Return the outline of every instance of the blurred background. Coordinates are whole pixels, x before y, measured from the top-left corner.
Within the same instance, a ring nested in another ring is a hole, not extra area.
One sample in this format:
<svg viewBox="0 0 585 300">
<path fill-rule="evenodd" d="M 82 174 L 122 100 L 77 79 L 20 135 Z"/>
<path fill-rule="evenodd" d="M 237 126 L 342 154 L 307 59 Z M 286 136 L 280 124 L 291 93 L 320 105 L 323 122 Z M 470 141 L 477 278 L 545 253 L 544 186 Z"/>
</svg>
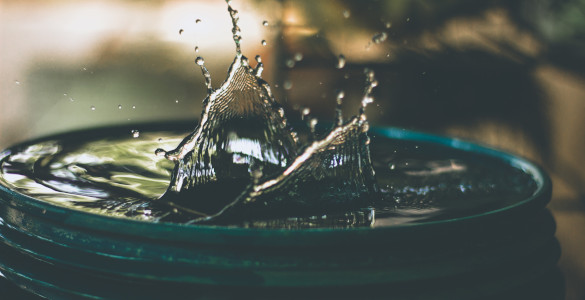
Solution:
<svg viewBox="0 0 585 300">
<path fill-rule="evenodd" d="M 554 182 L 554 194 L 550 207 L 558 223 L 557 236 L 564 251 L 559 266 L 565 276 L 567 299 L 585 299 L 585 45 L 585 0 L 462 0 L 298 1 L 236 0 L 231 4 L 240 11 L 243 53 L 251 59 L 259 53 L 265 65 L 264 78 L 271 84 L 277 100 L 283 104 L 292 120 L 299 119 L 298 108 L 309 107 L 313 115 L 324 121 L 333 121 L 336 90 L 345 89 L 344 115 L 351 116 L 357 112 L 364 83 L 363 68 L 375 69 L 379 81 L 375 103 L 368 107 L 367 114 L 374 126 L 395 126 L 462 138 L 490 145 L 534 160 L 548 170 Z M 0 148 L 48 134 L 109 125 L 173 120 L 195 120 L 200 114 L 206 87 L 200 71 L 193 61 L 198 56 L 203 56 L 216 88 L 223 82 L 235 54 L 229 16 L 224 1 L 52 0 L 0 0 Z M 339 55 L 344 57 L 345 66 L 339 69 Z"/>
</svg>

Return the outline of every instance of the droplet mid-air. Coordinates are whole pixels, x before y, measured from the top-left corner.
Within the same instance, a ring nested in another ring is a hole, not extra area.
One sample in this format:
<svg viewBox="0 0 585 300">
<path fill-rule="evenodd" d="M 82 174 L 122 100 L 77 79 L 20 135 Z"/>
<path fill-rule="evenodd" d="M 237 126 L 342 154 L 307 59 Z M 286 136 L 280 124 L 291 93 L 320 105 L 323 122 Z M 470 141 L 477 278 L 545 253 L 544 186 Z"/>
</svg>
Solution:
<svg viewBox="0 0 585 300">
<path fill-rule="evenodd" d="M 337 66 L 336 64 L 337 69 L 340 69 L 344 68 L 344 67 L 346 63 L 346 59 L 344 55 L 342 54 L 341 53 L 338 57 L 337 62 Z"/>
<path fill-rule="evenodd" d="M 293 84 L 291 80 L 285 80 L 283 83 L 283 88 L 286 90 L 290 90 L 293 86 Z"/>
<path fill-rule="evenodd" d="M 386 32 L 376 33 L 372 38 L 372 41 L 377 44 L 381 43 L 385 41 L 386 41 L 388 36 Z"/>
<path fill-rule="evenodd" d="M 294 60 L 298 62 L 302 60 L 303 58 L 303 54 L 299 52 L 298 52 L 294 54 Z"/>
</svg>

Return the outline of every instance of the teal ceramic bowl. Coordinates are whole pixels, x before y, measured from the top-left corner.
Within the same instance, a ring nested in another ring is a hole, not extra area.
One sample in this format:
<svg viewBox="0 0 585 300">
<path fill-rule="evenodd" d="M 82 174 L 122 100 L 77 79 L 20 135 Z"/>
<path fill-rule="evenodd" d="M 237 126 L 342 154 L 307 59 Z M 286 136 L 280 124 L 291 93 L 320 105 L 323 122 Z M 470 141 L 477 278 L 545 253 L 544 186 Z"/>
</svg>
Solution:
<svg viewBox="0 0 585 300">
<path fill-rule="evenodd" d="M 489 202 L 437 218 L 394 224 L 390 223 L 372 227 L 295 229 L 244 228 L 221 226 L 156 223 L 104 216 L 63 207 L 22 194 L 5 185 L 0 185 L 0 270 L 8 279 L 37 294 L 49 297 L 71 297 L 124 298 L 130 295 L 147 297 L 180 291 L 205 295 L 220 295 L 230 289 L 261 289 L 268 291 L 283 289 L 359 289 L 370 286 L 390 286 L 409 295 L 408 299 L 427 299 L 430 292 L 438 299 L 465 299 L 471 295 L 488 295 L 518 286 L 542 275 L 556 265 L 560 251 L 554 236 L 555 226 L 553 218 L 545 208 L 551 196 L 551 181 L 543 170 L 531 162 L 507 153 L 464 141 L 393 128 L 372 129 L 372 156 L 383 155 L 384 148 L 375 149 L 377 143 L 418 145 L 436 157 L 445 157 L 499 164 L 527 176 L 533 188 L 529 195 L 491 205 Z M 127 132 L 126 128 L 119 127 L 70 133 L 41 139 L 15 146 L 13 150 L 45 140 L 60 138 L 82 138 L 90 140 L 114 132 Z M 167 124 L 165 130 L 184 131 L 184 124 Z M 151 126 L 133 127 L 145 132 L 156 130 Z"/>
</svg>

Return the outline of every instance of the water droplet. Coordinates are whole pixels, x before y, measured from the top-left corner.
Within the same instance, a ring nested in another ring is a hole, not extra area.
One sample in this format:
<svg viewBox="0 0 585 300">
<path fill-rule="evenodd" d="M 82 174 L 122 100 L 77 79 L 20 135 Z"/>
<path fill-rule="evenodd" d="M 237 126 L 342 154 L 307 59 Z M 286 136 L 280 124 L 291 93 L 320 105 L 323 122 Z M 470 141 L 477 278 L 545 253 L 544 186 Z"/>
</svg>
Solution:
<svg viewBox="0 0 585 300">
<path fill-rule="evenodd" d="M 199 47 L 197 46 L 196 45 L 194 49 L 197 54 L 199 51 Z"/>
<path fill-rule="evenodd" d="M 337 93 L 336 99 L 337 103 L 337 104 L 341 105 L 343 100 L 345 96 L 345 92 L 343 90 L 339 90 Z"/>
<path fill-rule="evenodd" d="M 95 106 L 91 106 L 90 108 L 93 112 L 94 110 L 95 112 L 96 108 Z"/>
<path fill-rule="evenodd" d="M 118 109 L 122 109 L 122 105 L 118 105 Z"/>
<path fill-rule="evenodd" d="M 295 52 L 294 59 L 294 60 L 298 62 L 299 60 L 300 62 L 303 58 L 303 54 L 299 52 L 297 52 L 296 54 Z"/>
<path fill-rule="evenodd" d="M 178 98 L 177 100 L 176 98 L 175 103 L 177 103 L 178 105 L 179 101 Z"/>
<path fill-rule="evenodd" d="M 341 108 L 342 106 L 344 96 L 345 98 L 345 93 L 343 90 L 339 90 L 337 93 L 336 98 L 336 125 L 338 126 L 342 126 L 343 124 L 343 113 Z"/>
<path fill-rule="evenodd" d="M 390 22 L 386 22 L 385 25 L 386 28 L 388 29 L 392 27 L 392 23 Z"/>
<path fill-rule="evenodd" d="M 388 37 L 386 32 L 380 32 L 382 33 L 378 33 L 373 36 L 372 41 L 377 44 L 378 44 L 382 42 L 386 41 L 387 37 Z"/>
<path fill-rule="evenodd" d="M 311 130 L 311 132 L 313 132 L 314 133 L 316 126 L 318 123 L 318 119 L 316 118 L 311 118 L 309 122 L 309 126 Z"/>
<path fill-rule="evenodd" d="M 82 68 L 83 71 L 87 71 L 87 68 L 85 67 Z"/>
<path fill-rule="evenodd" d="M 406 22 L 411 22 L 409 21 L 411 20 L 409 16 L 407 19 L 406 17 Z"/>
<path fill-rule="evenodd" d="M 133 104 L 132 109 L 136 109 L 136 106 L 134 105 Z"/>
<path fill-rule="evenodd" d="M 267 44 L 266 40 L 262 40 L 261 43 L 263 46 L 266 46 Z"/>
<path fill-rule="evenodd" d="M 295 61 L 292 59 L 287 59 L 285 63 L 288 68 L 293 68 L 295 65 Z"/>
<path fill-rule="evenodd" d="M 262 22 L 263 27 L 264 26 L 268 26 L 269 24 L 269 22 L 265 20 Z"/>
<path fill-rule="evenodd" d="M 253 166 L 253 167 L 251 171 L 251 176 L 253 180 L 253 182 L 256 186 L 258 184 L 260 180 L 263 175 L 263 169 L 262 165 Z"/>
<path fill-rule="evenodd" d="M 351 12 L 348 10 L 344 10 L 342 14 L 343 14 L 343 17 L 347 19 L 348 18 L 351 16 Z"/>
<path fill-rule="evenodd" d="M 205 65 L 204 64 L 204 59 L 202 57 L 198 56 L 195 61 L 196 63 L 197 64 L 201 66 Z"/>
<path fill-rule="evenodd" d="M 69 95 L 66 93 L 64 93 L 63 96 L 67 97 Z"/>
<path fill-rule="evenodd" d="M 69 100 L 70 102 L 74 102 L 76 100 L 74 98 L 70 97 Z"/>
<path fill-rule="evenodd" d="M 196 24 L 201 23 L 202 20 L 200 19 L 196 19 L 195 22 Z"/>
<path fill-rule="evenodd" d="M 344 67 L 346 63 L 346 59 L 344 55 L 342 54 L 341 53 L 338 57 L 337 64 L 337 69 L 341 69 L 344 68 Z"/>
<path fill-rule="evenodd" d="M 180 29 L 179 32 L 180 36 L 184 31 L 183 29 Z"/>
<path fill-rule="evenodd" d="M 283 87 L 285 90 L 289 90 L 291 89 L 293 85 L 291 81 L 289 80 L 285 80 L 283 83 Z"/>
<path fill-rule="evenodd" d="M 256 55 L 255 58 L 255 59 L 257 63 L 261 63 L 262 61 L 261 56 L 260 55 Z"/>
<path fill-rule="evenodd" d="M 301 117 L 303 118 L 309 115 L 310 113 L 310 108 L 306 107 L 304 107 L 303 109 L 302 107 L 301 113 Z"/>
<path fill-rule="evenodd" d="M 18 85 L 22 84 L 21 83 L 20 81 L 16 80 L 15 79 L 15 84 Z"/>
<path fill-rule="evenodd" d="M 134 138 L 138 138 L 140 135 L 140 134 L 139 130 L 131 130 L 132 137 Z"/>
</svg>

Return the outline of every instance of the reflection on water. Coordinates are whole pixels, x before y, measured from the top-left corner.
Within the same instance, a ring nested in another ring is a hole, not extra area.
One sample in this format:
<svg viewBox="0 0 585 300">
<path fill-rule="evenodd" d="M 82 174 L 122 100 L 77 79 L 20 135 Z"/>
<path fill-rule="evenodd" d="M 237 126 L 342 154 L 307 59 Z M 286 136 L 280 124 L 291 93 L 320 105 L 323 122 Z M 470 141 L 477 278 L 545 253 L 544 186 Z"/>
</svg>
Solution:
<svg viewBox="0 0 585 300">
<path fill-rule="evenodd" d="M 79 210 L 115 217 L 157 222 L 189 222 L 193 216 L 156 201 L 166 190 L 174 163 L 153 154 L 156 148 L 176 146 L 185 132 L 155 132 L 142 130 L 139 138 L 128 137 L 124 130 L 112 131 L 97 131 L 78 138 L 58 138 L 16 148 L 6 153 L 1 162 L 0 181 L 11 189 L 47 202 Z M 374 206 L 344 213 L 327 212 L 317 215 L 300 214 L 296 217 L 277 218 L 263 217 L 242 222 L 237 220 L 230 224 L 250 227 L 293 228 L 375 226 L 389 226 L 408 223 L 418 223 L 479 214 L 508 206 L 532 195 L 536 188 L 536 182 L 531 176 L 498 160 L 473 155 L 435 145 L 373 137 L 370 144 L 372 160 L 381 194 L 374 202 Z M 226 186 L 218 189 L 234 188 Z"/>
</svg>

